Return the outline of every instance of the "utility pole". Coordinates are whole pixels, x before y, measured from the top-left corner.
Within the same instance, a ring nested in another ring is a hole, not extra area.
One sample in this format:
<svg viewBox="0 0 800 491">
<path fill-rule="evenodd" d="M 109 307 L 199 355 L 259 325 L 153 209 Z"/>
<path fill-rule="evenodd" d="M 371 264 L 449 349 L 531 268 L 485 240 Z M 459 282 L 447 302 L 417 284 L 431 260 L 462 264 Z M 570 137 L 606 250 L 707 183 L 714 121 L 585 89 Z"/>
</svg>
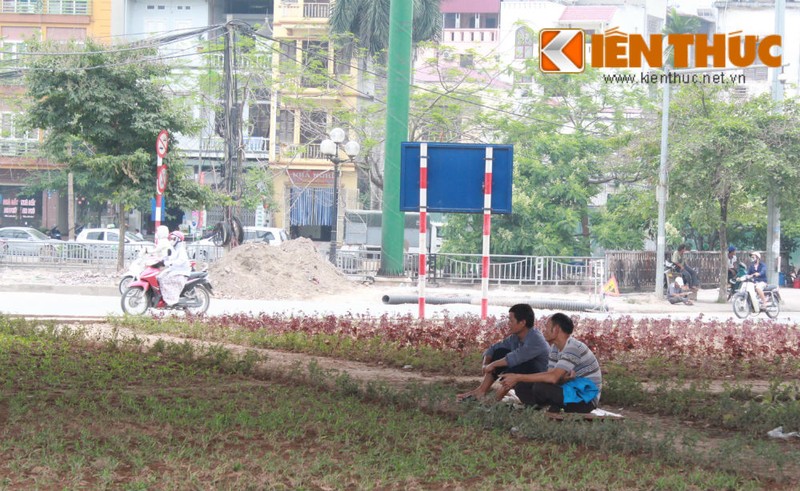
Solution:
<svg viewBox="0 0 800 491">
<path fill-rule="evenodd" d="M 400 211 L 400 144 L 407 139 L 408 131 L 409 91 L 411 72 L 411 56 L 413 13 L 413 2 L 408 0 L 391 0 L 388 60 L 389 72 L 388 76 L 384 179 L 382 211 L 381 274 L 397 277 L 403 273 L 404 233 L 404 213 Z"/>
<path fill-rule="evenodd" d="M 68 224 L 68 241 L 75 241 L 75 210 L 74 187 L 74 180 L 73 173 L 69 171 L 68 175 L 67 192 Z"/>
<path fill-rule="evenodd" d="M 664 70 L 664 74 L 662 102 L 661 147 L 659 174 L 659 181 L 656 194 L 658 206 L 657 240 L 656 247 L 656 266 L 655 293 L 658 298 L 662 297 L 664 293 L 663 289 L 666 245 L 665 223 L 666 219 L 666 207 L 668 195 L 668 163 L 667 159 L 668 149 L 668 134 L 670 97 L 669 66 L 667 65 Z"/>
<path fill-rule="evenodd" d="M 779 265 L 781 229 L 780 222 L 780 209 L 778 205 L 778 190 L 771 186 L 767 200 L 767 229 L 766 254 L 767 280 L 769 284 L 777 284 L 779 279 L 778 270 Z M 774 102 L 779 103 L 783 100 L 783 88 L 782 84 L 783 66 L 771 68 L 772 76 L 772 97 Z M 779 35 L 783 41 L 785 37 L 785 0 L 775 0 L 775 34 Z M 782 45 L 779 49 L 783 55 Z"/>
<path fill-rule="evenodd" d="M 234 52 L 234 30 L 232 24 L 228 23 L 226 26 L 226 35 L 224 39 L 223 66 L 224 77 L 223 84 L 225 98 L 224 101 L 224 119 L 225 123 L 224 132 L 225 144 L 224 183 L 225 190 L 230 197 L 234 190 L 234 162 L 236 158 L 236 120 L 235 109 L 236 91 L 233 64 Z"/>
</svg>

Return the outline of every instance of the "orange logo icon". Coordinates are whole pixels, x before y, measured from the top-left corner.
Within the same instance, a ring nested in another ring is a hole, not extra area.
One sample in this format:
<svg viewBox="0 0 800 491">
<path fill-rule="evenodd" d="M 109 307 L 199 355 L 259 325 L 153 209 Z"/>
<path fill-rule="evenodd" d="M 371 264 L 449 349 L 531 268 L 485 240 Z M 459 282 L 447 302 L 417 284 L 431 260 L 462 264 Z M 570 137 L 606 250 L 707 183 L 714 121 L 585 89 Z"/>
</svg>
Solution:
<svg viewBox="0 0 800 491">
<path fill-rule="evenodd" d="M 539 62 L 541 71 L 547 73 L 581 73 L 584 69 L 585 37 L 583 29 L 541 29 L 539 37 Z"/>
</svg>

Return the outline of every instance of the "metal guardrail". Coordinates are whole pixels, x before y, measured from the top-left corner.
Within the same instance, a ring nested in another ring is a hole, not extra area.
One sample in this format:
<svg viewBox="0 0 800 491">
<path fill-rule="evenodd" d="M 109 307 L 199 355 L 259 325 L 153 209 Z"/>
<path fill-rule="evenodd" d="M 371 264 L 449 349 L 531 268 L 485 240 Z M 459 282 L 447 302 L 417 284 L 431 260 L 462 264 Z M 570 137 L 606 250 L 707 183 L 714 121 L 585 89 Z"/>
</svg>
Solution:
<svg viewBox="0 0 800 491">
<path fill-rule="evenodd" d="M 490 262 L 489 281 L 494 284 L 571 285 L 592 286 L 604 278 L 604 259 L 584 257 L 550 257 L 493 255 Z M 118 249 L 117 244 L 88 244 L 63 241 L 58 243 L 51 241 L 31 242 L 20 245 L 0 243 L 0 265 L 51 266 L 89 266 L 110 269 L 116 268 Z M 428 277 L 430 282 L 467 283 L 480 283 L 482 255 L 456 254 L 433 254 L 428 257 Z M 360 279 L 371 279 L 378 275 L 382 254 L 378 251 L 354 250 L 338 250 L 336 266 L 346 275 Z M 187 243 L 187 254 L 196 261 L 206 263 L 217 261 L 225 255 L 227 249 L 211 244 Z M 403 276 L 417 279 L 419 268 L 419 255 L 415 253 L 405 253 Z M 145 246 L 125 245 L 125 266 L 144 252 Z"/>
<path fill-rule="evenodd" d="M 7 242 L 0 241 L 0 265 L 45 266 L 87 266 L 104 269 L 115 269 L 118 257 L 118 246 L 114 244 L 90 244 L 62 241 L 43 241 Z M 129 263 L 145 250 L 145 246 L 137 245 L 125 245 L 125 264 Z"/>
</svg>

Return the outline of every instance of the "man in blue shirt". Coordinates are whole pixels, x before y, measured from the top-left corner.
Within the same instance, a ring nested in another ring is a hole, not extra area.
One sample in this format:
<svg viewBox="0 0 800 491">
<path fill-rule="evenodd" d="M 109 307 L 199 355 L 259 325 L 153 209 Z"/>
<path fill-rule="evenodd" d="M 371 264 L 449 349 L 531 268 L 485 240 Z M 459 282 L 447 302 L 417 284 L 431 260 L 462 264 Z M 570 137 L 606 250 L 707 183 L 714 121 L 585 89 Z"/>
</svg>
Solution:
<svg viewBox="0 0 800 491">
<path fill-rule="evenodd" d="M 588 413 L 597 408 L 602 388 L 602 375 L 598 360 L 586 344 L 572 337 L 575 323 L 564 313 L 556 313 L 550 317 L 544 330 L 544 338 L 552 345 L 549 357 L 548 370 L 542 373 L 526 374 L 504 373 L 501 378 L 502 386 L 507 390 L 514 388 L 517 396 L 524 404 L 540 407 L 548 407 L 549 412 L 561 412 Z"/>
<path fill-rule="evenodd" d="M 767 274 L 766 265 L 760 262 L 760 253 L 753 251 L 750 256 L 752 263 L 748 269 L 748 277 L 753 279 L 756 292 L 759 297 L 761 304 L 762 310 L 766 304 L 766 298 L 763 292 L 764 287 L 767 285 Z"/>
<path fill-rule="evenodd" d="M 482 370 L 484 377 L 481 383 L 476 389 L 457 395 L 458 400 L 484 397 L 501 374 L 508 373 L 538 373 L 547 369 L 548 358 L 550 349 L 541 332 L 533 327 L 535 318 L 532 307 L 528 304 L 516 304 L 509 309 L 508 320 L 508 327 L 511 334 L 502 341 L 491 346 L 484 352 L 483 357 Z M 501 400 L 509 391 L 501 386 L 496 393 L 496 400 Z"/>
</svg>

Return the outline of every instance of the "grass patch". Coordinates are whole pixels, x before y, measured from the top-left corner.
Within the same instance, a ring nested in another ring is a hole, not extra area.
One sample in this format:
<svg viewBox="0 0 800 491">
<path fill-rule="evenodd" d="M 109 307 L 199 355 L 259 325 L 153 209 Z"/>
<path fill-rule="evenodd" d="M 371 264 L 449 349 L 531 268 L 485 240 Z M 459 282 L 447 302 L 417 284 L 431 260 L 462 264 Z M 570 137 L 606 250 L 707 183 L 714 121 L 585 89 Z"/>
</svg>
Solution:
<svg viewBox="0 0 800 491">
<path fill-rule="evenodd" d="M 138 342 L 89 343 L 73 332 L 49 328 L 39 331 L 33 325 L 0 319 L 0 372 L 5 375 L 0 397 L 0 488 L 130 489 L 245 488 L 292 489 L 418 489 L 506 487 L 516 489 L 755 489 L 766 484 L 745 473 L 709 468 L 704 461 L 689 461 L 667 448 L 669 443 L 653 437 L 647 449 L 635 433 L 641 430 L 627 424 L 563 424 L 541 421 L 541 413 L 509 410 L 507 406 L 452 405 L 452 388 L 413 386 L 402 392 L 375 383 L 362 386 L 345 376 L 330 374 L 313 365 L 258 379 L 250 374 L 257 359 L 235 355 L 218 347 L 200 350 L 187 344 L 158 343 L 146 351 Z"/>
</svg>

